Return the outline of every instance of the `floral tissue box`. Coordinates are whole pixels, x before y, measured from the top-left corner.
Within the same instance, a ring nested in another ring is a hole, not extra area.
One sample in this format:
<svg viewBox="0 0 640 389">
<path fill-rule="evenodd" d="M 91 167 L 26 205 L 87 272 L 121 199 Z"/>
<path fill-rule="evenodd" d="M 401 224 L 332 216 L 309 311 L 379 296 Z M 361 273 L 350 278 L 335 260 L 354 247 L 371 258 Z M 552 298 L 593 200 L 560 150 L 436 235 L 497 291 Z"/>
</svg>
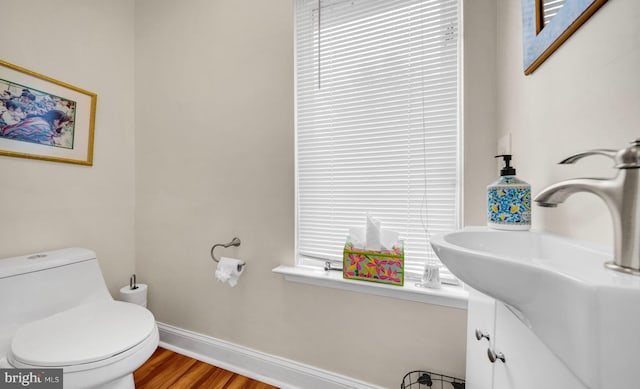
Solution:
<svg viewBox="0 0 640 389">
<path fill-rule="evenodd" d="M 343 257 L 343 278 L 348 279 L 368 281 L 401 286 L 404 284 L 404 241 L 399 241 L 393 248 L 393 250 L 386 250 L 376 251 L 354 248 L 350 240 L 347 240 L 344 248 Z"/>
</svg>

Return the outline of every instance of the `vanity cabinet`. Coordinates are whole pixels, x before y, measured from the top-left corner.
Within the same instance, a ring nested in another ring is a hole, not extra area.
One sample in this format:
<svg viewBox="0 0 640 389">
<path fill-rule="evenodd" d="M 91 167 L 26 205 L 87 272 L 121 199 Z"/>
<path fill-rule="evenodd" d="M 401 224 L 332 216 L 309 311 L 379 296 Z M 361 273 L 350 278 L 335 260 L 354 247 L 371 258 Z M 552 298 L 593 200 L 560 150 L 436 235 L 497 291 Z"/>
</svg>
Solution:
<svg viewBox="0 0 640 389">
<path fill-rule="evenodd" d="M 495 333 L 495 309 L 496 303 L 494 299 L 472 289 L 468 288 L 469 292 L 467 330 L 466 375 L 466 383 L 465 387 L 468 389 L 486 389 L 493 388 L 493 366 L 489 361 L 487 355 L 488 348 L 493 348 Z"/>
<path fill-rule="evenodd" d="M 587 389 L 565 366 L 508 307 L 492 298 L 470 288 L 469 289 L 467 341 L 466 378 L 466 389 L 538 389 L 543 388 L 554 389 L 558 388 Z M 489 353 L 493 353 L 493 363 L 490 359 Z"/>
</svg>

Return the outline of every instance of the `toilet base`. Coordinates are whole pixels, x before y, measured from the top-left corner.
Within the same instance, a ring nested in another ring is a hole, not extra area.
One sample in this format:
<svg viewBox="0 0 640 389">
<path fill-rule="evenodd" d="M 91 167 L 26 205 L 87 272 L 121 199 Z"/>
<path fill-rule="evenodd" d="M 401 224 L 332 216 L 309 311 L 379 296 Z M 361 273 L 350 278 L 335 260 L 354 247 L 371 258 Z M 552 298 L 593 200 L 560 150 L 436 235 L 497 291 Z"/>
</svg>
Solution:
<svg viewBox="0 0 640 389">
<path fill-rule="evenodd" d="M 123 353 L 107 361 L 99 361 L 92 364 L 87 364 L 70 367 L 65 367 L 63 379 L 63 385 L 65 389 L 135 389 L 133 376 L 133 372 L 142 365 L 153 353 L 158 346 L 159 336 L 157 325 L 147 339 Z M 23 364 L 13 360 L 10 355 L 8 359 L 9 363 L 14 367 L 21 368 L 36 368 L 38 367 Z M 131 372 L 123 376 L 119 374 Z"/>
<path fill-rule="evenodd" d="M 134 381 L 133 374 L 129 374 L 129 375 L 122 377 L 118 379 L 99 386 L 95 387 L 95 389 L 135 389 L 135 385 Z"/>
</svg>

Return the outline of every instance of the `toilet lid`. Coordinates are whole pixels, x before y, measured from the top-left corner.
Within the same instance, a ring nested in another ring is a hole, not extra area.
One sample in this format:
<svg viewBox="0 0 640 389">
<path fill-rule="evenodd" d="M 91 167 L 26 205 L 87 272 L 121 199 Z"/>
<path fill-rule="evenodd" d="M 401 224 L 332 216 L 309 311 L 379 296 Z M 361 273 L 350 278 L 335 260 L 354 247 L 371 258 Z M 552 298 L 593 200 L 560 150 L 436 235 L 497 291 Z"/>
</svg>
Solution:
<svg viewBox="0 0 640 389">
<path fill-rule="evenodd" d="M 89 363 L 109 358 L 133 347 L 148 337 L 154 329 L 155 321 L 152 313 L 139 305 L 117 301 L 106 301 L 99 303 L 83 305 L 25 325 L 18 329 L 12 340 L 11 351 L 15 359 L 26 364 L 40 366 L 65 366 Z"/>
</svg>

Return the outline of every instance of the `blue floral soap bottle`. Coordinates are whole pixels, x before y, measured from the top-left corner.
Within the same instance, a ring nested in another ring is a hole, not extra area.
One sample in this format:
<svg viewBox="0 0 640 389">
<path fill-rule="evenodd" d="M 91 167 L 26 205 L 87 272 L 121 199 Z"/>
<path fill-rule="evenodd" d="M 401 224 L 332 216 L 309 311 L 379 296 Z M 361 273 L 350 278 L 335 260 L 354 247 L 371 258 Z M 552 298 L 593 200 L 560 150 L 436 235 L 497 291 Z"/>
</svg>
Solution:
<svg viewBox="0 0 640 389">
<path fill-rule="evenodd" d="M 503 158 L 506 166 L 500 170 L 501 178 L 487 187 L 488 191 L 488 226 L 495 229 L 508 230 L 529 230 L 531 226 L 531 190 L 529 184 L 515 177 L 516 171 L 510 164 L 512 155 L 507 154 L 495 156 Z"/>
</svg>

